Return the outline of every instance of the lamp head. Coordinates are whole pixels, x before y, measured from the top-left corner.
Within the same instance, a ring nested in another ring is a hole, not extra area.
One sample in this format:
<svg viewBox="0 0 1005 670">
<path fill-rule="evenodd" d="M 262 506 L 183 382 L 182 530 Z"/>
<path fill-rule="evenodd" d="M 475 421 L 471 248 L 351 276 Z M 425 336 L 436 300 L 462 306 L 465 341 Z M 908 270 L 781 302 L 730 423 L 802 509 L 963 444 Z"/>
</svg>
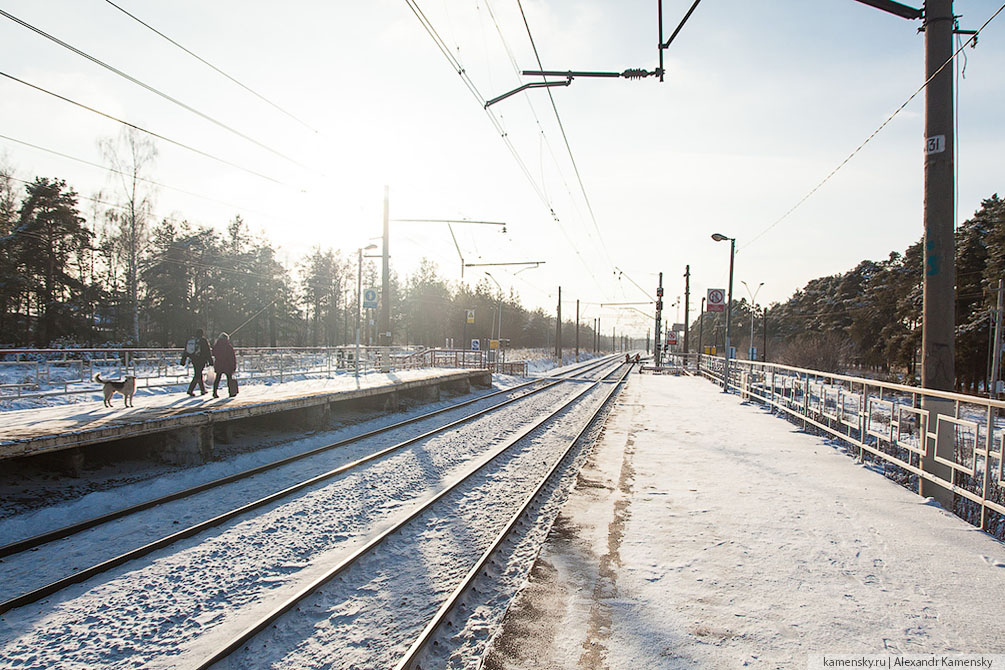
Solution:
<svg viewBox="0 0 1005 670">
<path fill-rule="evenodd" d="M 723 241 L 731 239 L 726 236 L 723 235 L 718 233 L 715 233 L 711 236 L 714 241 Z"/>
<path fill-rule="evenodd" d="M 378 248 L 376 244 L 372 243 L 362 248 L 364 251 L 373 250 Z"/>
</svg>

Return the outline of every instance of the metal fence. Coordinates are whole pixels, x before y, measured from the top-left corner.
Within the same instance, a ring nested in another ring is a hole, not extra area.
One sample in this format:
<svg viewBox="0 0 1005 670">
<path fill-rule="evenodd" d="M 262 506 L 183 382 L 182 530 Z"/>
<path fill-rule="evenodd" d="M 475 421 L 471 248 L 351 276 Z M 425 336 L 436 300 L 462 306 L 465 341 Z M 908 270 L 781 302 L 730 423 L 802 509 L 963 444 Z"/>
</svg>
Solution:
<svg viewBox="0 0 1005 670">
<path fill-rule="evenodd" d="M 83 348 L 79 349 L 0 349 L 0 401 L 22 398 L 38 398 L 59 395 L 95 392 L 98 388 L 94 380 L 95 375 L 112 378 L 128 374 L 136 376 L 138 388 L 164 387 L 187 383 L 192 377 L 191 367 L 180 365 L 182 350 L 175 348 Z M 236 349 L 238 362 L 237 376 L 242 380 L 270 379 L 282 382 L 295 377 L 331 377 L 338 374 L 356 373 L 356 346 L 316 348 L 294 348 L 244 347 Z M 412 347 L 362 347 L 358 348 L 360 373 L 434 367 L 493 369 L 510 374 L 527 374 L 526 362 L 500 363 L 490 362 L 487 352 L 431 349 Z"/>
<path fill-rule="evenodd" d="M 1005 402 L 981 397 L 932 390 L 769 363 L 730 360 L 728 389 L 784 414 L 808 427 L 812 426 L 850 445 L 860 460 L 873 463 L 889 477 L 918 492 L 924 479 L 955 494 L 953 511 L 967 521 L 999 537 L 1005 536 L 1005 425 Z M 723 381 L 724 359 L 703 354 L 698 361 L 699 373 L 721 385 Z M 940 404 L 946 409 L 936 413 L 923 407 Z M 935 462 L 937 467 L 925 466 L 926 462 Z"/>
</svg>

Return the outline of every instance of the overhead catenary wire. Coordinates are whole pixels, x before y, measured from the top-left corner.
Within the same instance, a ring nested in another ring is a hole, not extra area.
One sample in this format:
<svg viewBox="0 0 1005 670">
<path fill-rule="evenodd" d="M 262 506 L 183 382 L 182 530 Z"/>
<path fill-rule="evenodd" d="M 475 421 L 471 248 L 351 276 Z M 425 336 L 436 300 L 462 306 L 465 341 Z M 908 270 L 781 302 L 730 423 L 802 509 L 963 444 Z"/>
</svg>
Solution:
<svg viewBox="0 0 1005 670">
<path fill-rule="evenodd" d="M 70 51 L 151 92 L 237 136 L 304 169 L 310 170 L 311 168 L 254 138 L 211 116 L 118 69 L 48 33 L 12 15 L 0 8 L 0 16 L 3 16 Z"/>
<path fill-rule="evenodd" d="M 154 27 L 123 8 L 111 0 L 105 0 L 105 2 L 191 56 L 232 82 L 266 103 L 313 132 L 319 134 L 317 130 L 281 106 L 243 83 L 237 79 L 179 43 Z"/>
<path fill-rule="evenodd" d="M 532 186 L 541 201 L 548 209 L 550 214 L 558 224 L 561 231 L 584 267 L 600 289 L 604 291 L 595 274 L 562 224 L 553 207 L 542 189 L 533 176 L 525 162 L 508 136 L 507 132 L 493 111 L 485 106 L 486 101 L 460 62 L 454 55 L 419 6 L 415 0 L 404 0 L 444 56 L 452 68 L 461 78 L 464 84 L 486 114 L 528 181 Z"/>
<path fill-rule="evenodd" d="M 1 76 L 43 93 L 121 124 L 135 129 L 146 134 L 197 154 L 274 183 L 290 188 L 297 188 L 280 180 L 232 162 L 155 132 L 119 118 L 24 80 L 5 72 L 0 71 Z"/>
<path fill-rule="evenodd" d="M 748 247 L 787 218 L 819 190 L 848 163 L 922 92 L 926 89 L 935 78 L 947 67 L 954 62 L 957 56 L 970 44 L 975 42 L 980 34 L 1005 8 L 1003 4 L 964 42 L 957 49 L 934 73 L 891 114 L 856 148 L 821 181 L 780 217 L 737 249 L 738 252 Z"/>
<path fill-rule="evenodd" d="M 546 89 L 558 125 L 585 202 L 598 237 L 598 244 L 609 265 L 613 267 L 614 263 L 607 251 L 606 246 L 593 209 L 572 150 L 552 93 L 550 89 Z M 526 15 L 523 8 L 521 0 L 516 0 L 531 45 L 540 70 L 544 70 Z"/>
</svg>

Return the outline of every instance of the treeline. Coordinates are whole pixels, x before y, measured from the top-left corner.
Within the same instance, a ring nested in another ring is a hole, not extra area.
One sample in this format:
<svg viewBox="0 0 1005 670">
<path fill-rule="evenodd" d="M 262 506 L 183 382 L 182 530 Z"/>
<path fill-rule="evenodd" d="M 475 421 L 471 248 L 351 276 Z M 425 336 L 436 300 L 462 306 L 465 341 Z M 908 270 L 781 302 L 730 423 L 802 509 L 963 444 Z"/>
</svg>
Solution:
<svg viewBox="0 0 1005 670">
<path fill-rule="evenodd" d="M 811 280 L 784 303 L 769 305 L 766 316 L 762 309 L 754 315 L 754 344 L 763 355 L 766 331 L 769 361 L 828 371 L 859 371 L 914 383 L 920 376 L 920 356 L 924 258 L 921 240 L 900 253 L 893 253 L 884 261 L 863 261 L 846 273 Z M 996 194 L 983 201 L 980 209 L 956 230 L 956 390 L 974 392 L 987 386 L 998 282 L 1005 274 L 1005 202 Z M 732 339 L 740 358 L 745 358 L 750 345 L 751 307 L 745 299 L 732 303 Z M 704 330 L 705 344 L 723 346 L 724 316 L 708 313 L 689 330 L 694 343 L 700 330 Z"/>
<path fill-rule="evenodd" d="M 211 334 L 236 331 L 235 344 L 246 346 L 325 346 L 351 344 L 355 341 L 357 298 L 357 253 L 318 247 L 289 267 L 279 259 L 279 250 L 268 240 L 250 233 L 247 224 L 238 216 L 225 225 L 225 232 L 167 218 L 149 227 L 149 203 L 127 187 L 118 206 L 94 206 L 89 213 L 82 212 L 78 194 L 62 180 L 42 178 L 20 184 L 8 170 L 0 169 L 0 346 L 181 346 L 196 327 Z M 502 336 L 513 347 L 554 347 L 555 316 L 522 307 L 517 294 L 503 295 L 484 278 L 473 288 L 443 280 L 435 265 L 425 260 L 413 275 L 390 279 L 393 343 L 442 347 L 450 337 L 459 348 L 465 339 L 494 337 L 501 304 Z M 376 342 L 375 314 L 363 309 L 361 342 Z M 375 263 L 363 259 L 363 287 L 381 285 Z M 579 335 L 583 350 L 592 348 L 593 329 L 583 326 Z M 574 347 L 575 329 L 571 323 L 562 329 L 565 347 Z M 467 310 L 475 311 L 475 323 L 467 324 Z M 601 342 L 609 350 L 610 336 Z"/>
</svg>

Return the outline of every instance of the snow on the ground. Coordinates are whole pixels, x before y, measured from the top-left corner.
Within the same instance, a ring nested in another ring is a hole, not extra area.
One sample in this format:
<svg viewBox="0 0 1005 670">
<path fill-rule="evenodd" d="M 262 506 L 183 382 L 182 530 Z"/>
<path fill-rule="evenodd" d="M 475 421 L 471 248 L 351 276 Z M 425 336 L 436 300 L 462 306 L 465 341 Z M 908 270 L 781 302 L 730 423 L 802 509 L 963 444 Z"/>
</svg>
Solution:
<svg viewBox="0 0 1005 670">
<path fill-rule="evenodd" d="M 260 513 L 234 521 L 202 537 L 156 553 L 35 604 L 14 610 L 0 617 L 0 654 L 26 668 L 173 667 L 203 657 L 211 644 L 227 638 L 242 627 L 247 616 L 237 610 L 246 603 L 271 603 L 331 564 L 438 487 L 471 458 L 518 429 L 521 423 L 564 399 L 557 388 L 516 406 L 514 412 L 480 418 L 482 439 L 467 432 L 451 431 L 268 507 Z M 340 613 L 321 627 L 313 619 L 295 618 L 295 631 L 281 625 L 283 634 L 305 642 L 300 651 L 319 658 L 311 667 L 346 667 L 350 652 L 361 661 L 352 667 L 365 667 L 373 651 L 355 644 L 354 640 L 382 640 L 392 604 L 400 603 L 391 623 L 408 616 L 416 629 L 415 615 L 432 601 L 421 595 L 413 597 L 420 582 L 407 580 L 379 610 L 372 626 L 354 625 L 362 596 L 353 591 L 344 608 L 340 599 L 331 603 Z M 97 544 L 117 545 L 124 530 L 95 529 L 58 555 L 30 554 L 3 559 L 11 583 L 39 570 L 42 563 L 87 564 Z M 514 502 L 529 483 L 514 481 L 505 493 L 497 487 L 506 483 L 496 475 L 482 476 L 486 502 L 444 507 L 431 518 L 437 523 Z M 196 520 L 198 501 L 190 500 L 124 522 L 128 536 L 156 531 L 155 526 L 176 523 L 179 529 Z M 416 552 L 407 544 L 394 552 L 385 549 L 372 558 L 381 570 L 395 576 Z M 490 525 L 483 522 L 451 531 L 465 544 L 490 538 Z M 536 468 L 547 464 L 548 439 L 520 448 Z M 272 472 L 260 475 L 246 486 L 266 492 L 287 485 Z M 344 628 L 330 643 L 347 646 L 334 664 L 326 642 L 323 649 L 314 636 L 327 640 L 328 625 Z M 452 548 L 449 533 L 423 570 L 427 571 Z M 427 588 L 440 584 L 446 569 L 420 575 Z M 202 495 L 213 505 L 230 505 L 217 490 Z M 80 513 L 84 504 L 62 506 L 67 522 Z M 142 496 L 142 486 L 121 495 L 124 504 L 130 495 Z M 462 561 L 450 569 L 463 572 Z M 315 510 L 326 510 L 320 520 Z M 377 598 L 387 594 L 383 585 Z"/>
<path fill-rule="evenodd" d="M 329 374 L 322 373 L 306 374 L 285 374 L 281 381 L 279 377 L 262 377 L 248 378 L 239 373 L 237 377 L 242 393 L 270 394 L 268 389 L 281 388 L 305 393 L 322 392 L 329 389 L 355 388 L 355 377 L 352 371 L 333 371 Z M 103 403 L 102 385 L 95 382 L 84 382 L 91 390 L 81 393 L 75 384 L 73 393 L 59 393 L 63 385 L 57 381 L 42 389 L 47 395 L 20 398 L 6 395 L 0 399 L 0 412 L 40 409 L 59 406 Z M 557 366 L 552 352 L 541 349 L 519 349 L 507 352 L 506 361 L 528 361 L 528 372 L 533 376 L 575 364 L 576 359 L 574 351 L 563 351 L 562 366 Z M 138 381 L 135 399 L 147 405 L 165 403 L 186 391 L 191 377 L 191 369 L 181 369 L 181 382 L 169 385 L 166 378 L 150 380 L 163 385 L 147 386 L 145 380 Z M 385 374 L 373 371 L 361 371 L 360 376 L 363 385 L 392 383 L 396 379 L 412 379 L 425 370 L 403 370 Z M 20 383 L 22 373 L 8 367 L 1 367 L 0 372 L 0 383 Z M 99 370 L 104 379 L 121 379 L 117 367 Z M 580 351 L 579 362 L 593 359 L 596 354 Z M 117 406 L 122 407 L 122 395 L 116 395 L 113 401 Z M 226 397 L 226 388 L 222 383 L 222 394 Z M 438 374 L 442 374 L 442 369 L 436 369 Z M 300 367 L 307 368 L 306 362 Z"/>
<path fill-rule="evenodd" d="M 840 449 L 698 378 L 633 375 L 605 428 L 605 433 L 554 527 L 527 586 L 511 610 L 484 667 L 496 670 L 581 667 L 632 668 L 805 668 L 810 654 L 837 653 L 891 654 L 970 653 L 1001 654 L 1005 649 L 1000 619 L 1005 593 L 1005 546 L 988 535 L 852 460 Z"/>
</svg>

